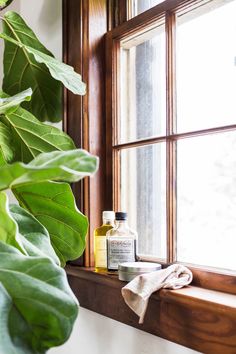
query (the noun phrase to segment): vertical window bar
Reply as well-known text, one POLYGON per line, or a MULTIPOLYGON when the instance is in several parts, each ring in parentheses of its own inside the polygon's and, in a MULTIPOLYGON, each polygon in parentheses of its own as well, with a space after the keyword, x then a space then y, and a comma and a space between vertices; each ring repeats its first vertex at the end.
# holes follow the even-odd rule
MULTIPOLYGON (((121 102, 120 95, 120 77, 121 73, 120 62, 120 41, 113 41, 113 53, 114 51, 113 60, 113 71, 112 76, 113 74, 114 84, 112 89, 114 89, 113 96, 113 103, 114 109, 112 110, 113 144, 114 145, 118 144, 120 134, 119 130, 120 114, 120 106, 121 102)), ((120 210, 120 173, 121 175, 120 166, 120 149, 113 149, 112 157, 113 165, 113 210, 120 210)))
POLYGON ((166 60, 167 82, 167 120, 166 124, 167 146, 166 144, 167 152, 167 159, 166 163, 167 167, 167 262, 171 263, 176 261, 176 142, 171 137, 172 134, 176 133, 176 87, 175 82, 176 78, 175 71, 175 61, 176 37, 175 33, 176 25, 176 14, 168 11, 166 14, 166 60))
POLYGON ((135 0, 127 0, 127 20, 132 19, 130 18, 134 17, 134 4, 135 0))

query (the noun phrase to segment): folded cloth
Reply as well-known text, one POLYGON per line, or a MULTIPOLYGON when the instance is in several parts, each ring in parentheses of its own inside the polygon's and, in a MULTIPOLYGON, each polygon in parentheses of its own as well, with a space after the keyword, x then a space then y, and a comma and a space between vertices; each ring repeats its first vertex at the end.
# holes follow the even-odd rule
POLYGON ((193 277, 192 273, 189 269, 182 265, 178 264, 174 264, 163 270, 161 270, 136 276, 135 278, 124 287, 122 288, 121 292, 124 299, 126 303, 139 317, 139 323, 143 323, 145 314, 147 309, 149 298, 152 293, 162 288, 177 289, 182 287, 191 283, 193 277))

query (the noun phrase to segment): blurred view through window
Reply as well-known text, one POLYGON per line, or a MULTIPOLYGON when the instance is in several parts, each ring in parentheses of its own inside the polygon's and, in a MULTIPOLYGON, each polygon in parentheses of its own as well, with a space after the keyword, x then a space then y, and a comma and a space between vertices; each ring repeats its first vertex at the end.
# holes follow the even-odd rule
MULTIPOLYGON (((167 201, 168 185, 167 161, 171 161, 175 175, 174 194, 176 208, 174 220, 176 232, 177 261, 236 270, 236 258, 233 254, 236 248, 236 20, 236 1, 210 1, 205 5, 184 14, 177 14, 176 27, 176 41, 171 42, 175 49, 176 71, 172 73, 173 87, 166 85, 167 70, 166 61, 166 35, 164 18, 153 27, 135 36, 121 41, 120 60, 120 114, 118 128, 118 144, 125 145, 120 150, 120 198, 121 208, 128 211, 130 223, 139 233, 138 249, 140 255, 166 259, 167 249, 167 215, 172 212, 167 201), (177 113, 171 116, 167 114, 168 92, 169 88, 173 90, 177 113), (174 127, 172 131, 168 131, 169 119, 174 127), (168 156, 170 143, 172 147, 172 155, 168 156)), ((163 1, 142 1, 138 0, 133 2, 135 15, 163 1)))

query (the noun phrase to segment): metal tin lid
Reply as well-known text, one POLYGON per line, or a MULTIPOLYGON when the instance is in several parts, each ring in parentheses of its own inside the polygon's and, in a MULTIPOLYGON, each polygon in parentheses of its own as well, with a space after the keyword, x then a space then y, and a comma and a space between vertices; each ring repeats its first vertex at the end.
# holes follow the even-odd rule
POLYGON ((118 266, 119 271, 130 273, 142 274, 143 273, 156 271, 161 269, 161 264, 156 263, 144 262, 123 262, 125 263, 120 263, 118 266))

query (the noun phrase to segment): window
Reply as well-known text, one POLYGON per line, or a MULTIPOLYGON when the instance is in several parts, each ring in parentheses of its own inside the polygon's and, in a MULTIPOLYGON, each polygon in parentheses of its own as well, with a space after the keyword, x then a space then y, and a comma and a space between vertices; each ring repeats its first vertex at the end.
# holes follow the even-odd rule
MULTIPOLYGON (((114 208, 128 211, 130 225, 138 231, 138 253, 142 259, 154 259, 166 262, 182 262, 205 267, 212 267, 236 271, 236 259, 234 252, 236 245, 236 93, 236 25, 234 19, 236 15, 236 1, 212 1, 175 2, 176 7, 171 6, 171 2, 156 1, 153 5, 160 3, 160 13, 149 11, 149 16, 138 16, 139 21, 130 20, 128 25, 115 28, 108 37, 112 43, 112 49, 108 54, 113 87, 112 95, 108 95, 111 105, 110 111, 113 127, 111 145, 107 148, 112 150, 113 190, 114 208)), ((148 2, 134 2, 135 14, 144 11, 141 5, 148 2), (139 3, 141 10, 136 10, 139 3)))
MULTIPOLYGON (((78 298, 81 306, 140 329, 204 353, 229 353, 236 347, 236 337, 233 329, 236 325, 235 297, 236 293, 235 272, 223 268, 234 268, 233 246, 234 212, 234 136, 235 132, 233 100, 234 66, 234 20, 227 21, 222 12, 236 1, 180 0, 166 0, 126 21, 126 4, 133 4, 128 0, 79 1, 64 1, 64 55, 68 63, 76 67, 88 85, 87 95, 82 98, 67 93, 65 99, 65 116, 64 127, 79 145, 100 157, 100 167, 95 177, 83 182, 81 188, 75 185, 76 200, 90 221, 90 234, 84 259, 79 261, 85 268, 69 266, 67 270, 71 286, 78 298), (191 286, 174 292, 164 288, 150 299, 145 324, 138 326, 136 317, 128 310, 120 291, 123 285, 114 274, 95 273, 93 266, 93 230, 101 223, 101 211, 109 208, 117 209, 121 207, 129 210, 132 227, 141 227, 139 252, 143 258, 160 259, 167 263, 174 261, 196 263, 196 267, 191 266, 194 277, 191 286), (227 243, 216 244, 213 231, 214 242, 209 238, 210 248, 202 234, 207 222, 223 216, 228 229, 224 236, 227 243), (213 37, 217 34, 217 41, 214 45, 207 42, 200 48, 211 28, 213 37), (194 24, 206 18, 209 26, 200 22, 204 35, 194 28, 194 24), (224 49, 224 58, 216 51, 218 42, 224 49), (215 51, 199 56, 199 52, 210 48, 215 51), (218 268, 208 269, 200 265, 207 263, 218 268), (193 69, 197 66, 202 67, 197 76, 193 69), (213 26, 211 15, 218 23, 217 28, 213 26), (203 107, 203 102, 209 104, 204 111, 198 111, 203 107), (217 193, 217 197, 213 203, 211 196, 217 193), (206 204, 206 189, 210 205, 206 204), (215 18, 216 10, 222 17, 215 18), (200 252, 195 252, 196 247, 200 247, 200 252), (106 46, 103 45, 106 32, 106 46), (204 91, 208 86, 206 99, 204 91), (209 54, 212 58, 207 62, 209 54)), ((219 224, 210 222, 215 231, 221 235, 219 224)), ((232 7, 227 16, 236 16, 232 7)), ((146 0, 136 2, 146 4, 146 0)))
POLYGON ((132 0, 128 2, 130 3, 129 5, 130 11, 131 9, 130 17, 133 17, 151 8, 156 5, 165 1, 166 0, 132 0))

